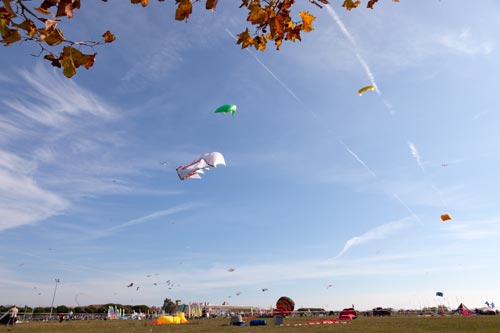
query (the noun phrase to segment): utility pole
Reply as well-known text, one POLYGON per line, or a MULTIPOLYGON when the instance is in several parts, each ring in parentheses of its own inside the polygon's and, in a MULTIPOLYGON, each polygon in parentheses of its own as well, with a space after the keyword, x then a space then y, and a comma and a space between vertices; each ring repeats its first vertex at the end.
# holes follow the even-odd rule
POLYGON ((52 301, 51 306, 50 314, 49 316, 49 320, 52 319, 53 306, 56 294, 58 284, 60 281, 60 279, 59 278, 55 278, 55 287, 52 301))

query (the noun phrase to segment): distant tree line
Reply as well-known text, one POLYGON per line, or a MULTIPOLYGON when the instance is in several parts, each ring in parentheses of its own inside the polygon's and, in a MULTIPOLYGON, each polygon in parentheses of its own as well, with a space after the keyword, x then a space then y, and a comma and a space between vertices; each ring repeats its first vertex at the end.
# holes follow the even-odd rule
MULTIPOLYGON (((126 313, 140 312, 144 313, 151 312, 157 312, 161 311, 161 308, 152 306, 152 307, 145 305, 125 305, 114 303, 108 303, 101 305, 91 305, 85 306, 69 307, 65 305, 60 305, 52 309, 52 313, 67 313, 71 310, 75 313, 85 313, 92 314, 103 313, 107 313, 109 306, 116 306, 117 308, 124 309, 126 313)), ((51 307, 35 307, 17 305, 20 312, 35 313, 51 313, 51 307)), ((9 310, 11 306, 0 305, 0 314, 1 314, 9 310)))

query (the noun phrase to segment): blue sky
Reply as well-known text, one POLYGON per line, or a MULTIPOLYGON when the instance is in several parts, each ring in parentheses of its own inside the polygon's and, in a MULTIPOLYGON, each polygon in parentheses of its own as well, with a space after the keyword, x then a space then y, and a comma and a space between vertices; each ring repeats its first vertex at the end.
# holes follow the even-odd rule
POLYGON ((469 307, 481 307, 485 301, 500 301, 498 261, 500 228, 498 173, 499 105, 497 94, 500 64, 498 35, 500 3, 485 0, 479 7, 471 1, 423 1, 380 2, 374 10, 360 9, 347 12, 337 3, 321 10, 307 3, 296 6, 315 14, 314 32, 302 35, 302 43, 284 44, 281 51, 241 50, 232 37, 245 29, 245 13, 237 4, 221 3, 214 13, 197 5, 188 23, 173 21, 173 5, 153 2, 146 8, 123 3, 86 3, 67 27, 66 36, 84 40, 96 38, 109 28, 118 37, 115 43, 97 48, 96 65, 89 71, 82 69, 70 80, 41 60, 29 55, 38 51, 28 45, 4 47, 0 59, 5 64, 0 73, 0 292, 3 304, 50 306, 56 277, 61 279, 54 304, 81 305, 107 302, 160 305, 165 298, 269 307, 283 294, 294 299, 298 307, 322 306, 334 310, 353 305, 362 310, 377 306, 414 308, 441 303, 455 307, 462 301, 469 307), (222 152, 228 165, 207 171, 200 180, 179 181, 174 169, 206 152, 222 152), (239 105, 235 117, 212 113, 218 106, 230 103, 239 105), (358 88, 374 83, 379 89, 357 96, 358 88), (454 219, 443 224, 439 215, 447 213, 454 219), (444 292, 444 299, 434 297, 436 290, 444 292))

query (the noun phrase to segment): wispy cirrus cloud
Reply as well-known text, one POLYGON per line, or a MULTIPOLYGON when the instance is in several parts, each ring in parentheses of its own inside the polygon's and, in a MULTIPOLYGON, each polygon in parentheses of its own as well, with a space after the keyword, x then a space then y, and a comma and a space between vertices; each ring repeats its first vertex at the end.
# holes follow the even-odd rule
MULTIPOLYGON (((20 86, 16 94, 0 93, 3 97, 0 107, 4 110, 0 119, 1 128, 6 129, 0 133, 0 141, 4 143, 0 155, 0 209, 3 217, 0 230, 36 223, 56 215, 63 214, 71 205, 72 199, 63 188, 72 182, 64 184, 64 180, 83 178, 91 181, 94 177, 79 164, 89 158, 101 155, 103 144, 100 140, 98 131, 88 133, 89 128, 98 128, 98 124, 108 121, 113 121, 119 118, 116 109, 88 90, 52 71, 47 70, 43 65, 38 64, 32 71, 18 70, 19 78, 8 82, 9 87, 20 86), (53 186, 50 179, 57 179, 62 186, 53 186), (80 169, 72 167, 79 165, 80 169)), ((81 190, 77 187, 71 187, 69 192, 77 193, 81 190)))
POLYGON ((371 229, 359 236, 356 236, 348 240, 345 244, 343 248, 335 258, 339 258, 351 248, 363 244, 372 240, 376 240, 383 239, 408 227, 412 226, 411 220, 406 218, 401 220, 391 222, 375 227, 371 229))
POLYGON ((490 41, 486 40, 478 40, 478 38, 473 37, 471 32, 469 28, 464 28, 458 32, 450 32, 442 34, 436 37, 436 42, 440 45, 455 52, 463 54, 472 55, 489 55, 493 51, 494 47, 494 43, 490 41))

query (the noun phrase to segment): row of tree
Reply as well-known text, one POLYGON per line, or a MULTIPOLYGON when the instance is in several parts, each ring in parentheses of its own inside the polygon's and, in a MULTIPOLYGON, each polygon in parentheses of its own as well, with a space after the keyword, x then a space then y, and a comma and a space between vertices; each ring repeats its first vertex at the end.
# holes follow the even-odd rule
MULTIPOLYGON (((94 305, 71 307, 64 305, 60 305, 53 308, 49 307, 31 307, 26 305, 24 306, 18 306, 21 312, 32 313, 67 313, 71 310, 75 313, 86 313, 90 314, 103 313, 107 313, 110 306, 125 310, 126 313, 140 312, 145 313, 150 312, 159 312, 163 310, 167 313, 175 313, 177 310, 177 305, 170 299, 166 297, 162 307, 142 305, 126 305, 114 303, 110 303, 99 305, 94 305)), ((0 315, 8 310, 13 306, 0 305, 0 315)))
MULTIPOLYGON (((80 306, 74 307, 69 307, 65 305, 60 305, 56 307, 52 308, 52 313, 67 313, 71 310, 75 313, 86 313, 90 314, 107 313, 110 306, 115 306, 120 309, 124 309, 126 313, 140 312, 144 313, 151 312, 157 312, 161 311, 161 308, 153 306, 152 307, 145 305, 126 305, 111 303, 107 303, 109 304, 97 305, 80 306)), ((20 312, 33 313, 51 313, 51 307, 41 307, 19 306, 20 312)), ((5 306, 1 305, 0 308, 0 314, 5 312, 9 310, 12 306, 5 306)))

